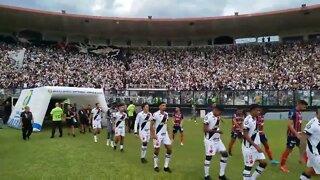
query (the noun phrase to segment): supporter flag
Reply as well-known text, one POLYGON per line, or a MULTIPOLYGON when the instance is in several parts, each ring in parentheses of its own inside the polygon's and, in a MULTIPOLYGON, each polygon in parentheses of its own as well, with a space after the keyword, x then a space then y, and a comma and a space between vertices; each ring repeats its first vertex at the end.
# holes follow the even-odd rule
POLYGON ((79 44, 75 46, 77 47, 80 53, 91 53, 104 56, 110 58, 114 58, 112 57, 118 58, 118 55, 119 57, 121 53, 121 49, 114 46, 104 46, 94 45, 79 43, 79 44))
POLYGON ((13 60, 14 60, 15 64, 18 68, 21 68, 23 64, 24 56, 26 50, 24 47, 23 49, 14 51, 8 51, 8 55, 9 55, 8 57, 13 60))
POLYGON ((70 99, 69 98, 64 101, 63 100, 63 104, 70 104, 70 99))

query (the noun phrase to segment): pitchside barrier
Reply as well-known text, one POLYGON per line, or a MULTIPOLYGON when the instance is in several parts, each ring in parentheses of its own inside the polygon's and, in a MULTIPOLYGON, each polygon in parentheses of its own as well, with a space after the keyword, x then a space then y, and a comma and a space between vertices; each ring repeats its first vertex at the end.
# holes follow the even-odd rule
POLYGON ((320 106, 320 90, 293 90, 271 91, 254 90, 244 91, 233 91, 229 90, 215 91, 169 91, 165 89, 131 89, 119 91, 115 91, 91 90, 98 94, 92 95, 90 90, 79 91, 74 87, 43 87, 41 88, 35 88, 32 100, 29 102, 30 90, 16 89, 0 89, 0 107, 5 100, 11 100, 12 106, 12 111, 9 124, 13 127, 18 128, 19 114, 22 110, 23 106, 30 103, 32 107, 31 111, 34 111, 34 108, 41 109, 41 113, 35 113, 36 119, 35 130, 40 130, 44 115, 47 111, 48 103, 51 97, 53 98, 62 99, 71 97, 71 103, 77 103, 77 108, 83 104, 91 104, 92 108, 97 101, 102 102, 103 107, 107 108, 105 101, 109 104, 114 102, 117 103, 123 102, 127 104, 131 101, 138 106, 144 103, 150 104, 151 110, 153 112, 157 111, 158 105, 161 101, 166 102, 168 107, 167 111, 171 114, 174 112, 175 107, 180 107, 185 116, 192 116, 192 105, 196 107, 197 117, 203 117, 206 112, 210 111, 210 103, 213 101, 225 107, 224 117, 231 117, 238 107, 243 107, 245 110, 251 104, 255 103, 260 105, 267 110, 266 119, 287 119, 287 112, 294 107, 298 100, 305 100, 309 104, 307 112, 303 115, 305 120, 309 119, 314 116, 315 109, 320 106), (18 99, 23 91, 26 97, 18 99), (67 93, 61 94, 60 89, 64 89, 67 93), (34 95, 39 91, 41 90, 41 95, 34 95), (46 102, 42 104, 38 101, 44 102, 46 98, 46 102), (54 91, 51 89, 57 89, 54 91))

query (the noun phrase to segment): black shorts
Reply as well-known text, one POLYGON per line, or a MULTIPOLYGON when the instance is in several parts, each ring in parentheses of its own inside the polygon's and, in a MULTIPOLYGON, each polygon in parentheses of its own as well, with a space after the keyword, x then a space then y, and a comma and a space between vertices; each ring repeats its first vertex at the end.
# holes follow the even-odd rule
POLYGON ((235 131, 231 132, 231 138, 236 139, 237 138, 242 139, 243 137, 243 136, 242 132, 238 131, 235 131))
POLYGON ((80 124, 87 125, 89 125, 89 120, 87 119, 80 119, 80 124))
POLYGON ((183 128, 180 126, 173 126, 173 132, 174 134, 178 132, 179 131, 181 133, 183 133, 183 128))
POLYGON ((300 144, 300 140, 296 137, 292 136, 288 136, 287 139, 287 147, 288 149, 292 149, 296 146, 298 146, 299 148, 300 144))
POLYGON ((267 136, 266 138, 265 134, 260 134, 260 140, 262 144, 269 142, 268 141, 267 136))
POLYGON ((67 119, 66 122, 67 127, 70 127, 75 125, 74 120, 72 119, 67 119))

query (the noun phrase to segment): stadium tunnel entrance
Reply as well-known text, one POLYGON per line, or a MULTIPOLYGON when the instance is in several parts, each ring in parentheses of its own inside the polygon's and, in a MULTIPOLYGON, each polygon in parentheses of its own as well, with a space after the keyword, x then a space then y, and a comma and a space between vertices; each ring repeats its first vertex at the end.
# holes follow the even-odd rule
POLYGON ((104 94, 103 89, 84 88, 66 87, 40 87, 42 88, 28 89, 22 91, 16 104, 11 113, 8 123, 9 126, 15 128, 20 128, 20 115, 23 110, 25 106, 29 106, 34 118, 33 131, 41 131, 44 120, 50 119, 50 112, 54 107, 56 102, 62 102, 68 99, 68 103, 77 104, 77 106, 81 105, 90 104, 93 108, 96 103, 100 103, 102 109, 107 111, 108 107, 105 98, 104 94))

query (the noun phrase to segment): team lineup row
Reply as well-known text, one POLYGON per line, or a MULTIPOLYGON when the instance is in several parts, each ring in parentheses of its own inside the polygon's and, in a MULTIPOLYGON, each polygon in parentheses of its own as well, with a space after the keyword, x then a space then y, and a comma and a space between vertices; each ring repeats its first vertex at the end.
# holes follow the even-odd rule
MULTIPOLYGON (((271 151, 266 137, 263 130, 264 125, 264 121, 262 109, 259 105, 254 104, 250 106, 248 114, 244 114, 243 109, 238 109, 232 118, 233 124, 230 144, 227 151, 220 137, 222 133, 220 126, 222 120, 220 114, 224 111, 223 107, 212 104, 212 111, 205 115, 203 130, 204 134, 205 156, 204 167, 205 179, 211 179, 209 175, 209 171, 211 159, 217 153, 221 153, 219 179, 227 179, 225 172, 228 156, 232 156, 232 147, 237 138, 242 141, 242 151, 244 163, 243 180, 255 180, 266 169, 267 163, 264 153, 260 146, 262 143, 265 147, 266 153, 273 164, 279 163, 272 159, 271 151), (251 174, 252 167, 254 166, 255 162, 259 163, 252 175, 251 174)), ((173 115, 174 120, 173 135, 172 140, 169 136, 167 124, 170 115, 166 112, 166 103, 160 103, 158 111, 152 114, 149 110, 148 104, 142 104, 142 111, 137 114, 134 125, 134 132, 136 137, 140 139, 142 143, 141 152, 141 163, 147 163, 146 156, 148 142, 152 137, 154 149, 153 162, 154 160, 154 171, 159 172, 160 170, 158 164, 158 155, 162 144, 166 149, 164 171, 171 173, 169 166, 172 152, 171 144, 175 133, 179 131, 181 135, 181 145, 183 145, 183 116, 178 107, 173 115)), ((296 146, 300 147, 300 163, 307 163, 307 170, 300 176, 300 180, 307 180, 312 176, 320 174, 320 108, 317 112, 317 117, 309 121, 303 132, 302 129, 302 118, 301 111, 305 110, 307 105, 306 101, 298 101, 296 107, 289 111, 287 147, 281 158, 281 170, 285 172, 289 171, 285 164, 288 157, 294 147, 296 146)), ((105 111, 100 107, 98 102, 95 108, 91 110, 89 121, 92 125, 95 143, 98 139, 97 136, 101 130, 102 113, 106 113, 108 122, 107 129, 108 134, 107 145, 111 144, 116 151, 117 145, 120 144, 120 151, 124 151, 124 140, 126 129, 126 121, 128 118, 124 104, 119 104, 117 108, 114 103, 109 110, 105 111)), ((57 103, 55 108, 51 111, 52 119, 54 123, 52 137, 54 137, 54 130, 56 126, 60 128, 60 123, 54 124, 65 114, 57 103)), ((59 135, 62 136, 62 130, 59 135)))

